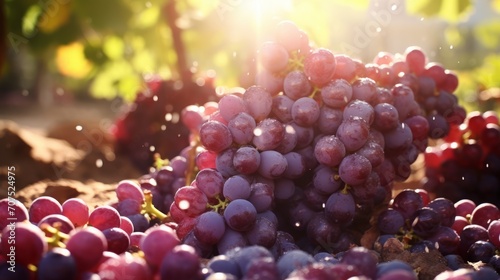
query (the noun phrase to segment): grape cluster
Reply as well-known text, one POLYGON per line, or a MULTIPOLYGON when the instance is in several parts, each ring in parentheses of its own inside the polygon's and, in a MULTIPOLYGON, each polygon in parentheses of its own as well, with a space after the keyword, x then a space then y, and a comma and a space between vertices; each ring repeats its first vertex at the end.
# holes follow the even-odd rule
POLYGON ((189 131, 180 121, 181 111, 187 106, 195 104, 203 104, 217 99, 211 77, 200 78, 195 82, 184 83, 177 80, 166 80, 158 76, 153 75, 147 77, 145 83, 145 89, 138 93, 134 101, 115 122, 112 132, 115 140, 116 153, 127 155, 135 166, 145 173, 154 162, 153 154, 157 153, 166 158, 171 158, 177 155, 182 148, 189 145, 189 131))
MULTIPOLYGON (((391 198, 393 182, 406 180, 411 174, 411 165, 428 144, 428 138, 438 139, 448 135, 450 125, 462 122, 463 110, 452 93, 457 85, 456 75, 435 63, 430 63, 420 48, 408 48, 404 55, 379 54, 372 63, 364 64, 359 61, 323 48, 311 49, 306 34, 291 22, 285 21, 276 26, 274 41, 265 42, 259 50, 259 60, 263 70, 256 75, 256 83, 245 89, 223 95, 211 115, 203 114, 190 118, 189 124, 194 138, 199 139, 200 147, 197 152, 204 159, 195 161, 198 172, 193 181, 176 192, 170 210, 171 217, 179 225, 180 235, 209 253, 224 253, 229 248, 246 245, 274 246, 278 228, 289 232, 307 250, 345 251, 351 244, 359 244, 359 237, 367 229, 372 212, 391 198)), ((205 111, 199 108, 191 113, 205 111)))
POLYGON ((438 146, 429 148, 425 153, 426 173, 424 180, 424 187, 442 197, 446 197, 454 201, 467 198, 478 204, 488 202, 500 207, 500 136, 499 117, 493 110, 482 113, 475 111, 469 113, 463 124, 453 126, 449 135, 445 138, 445 142, 438 146))
MULTIPOLYGON (((466 263, 477 263, 479 267, 483 267, 500 273, 500 257, 497 253, 500 245, 498 241, 500 237, 500 210, 494 205, 490 203, 484 203, 477 205, 470 199, 462 199, 454 203, 450 200, 442 197, 431 200, 428 192, 422 189, 406 189, 397 194, 391 202, 388 208, 379 213, 377 224, 377 228, 381 232, 375 247, 381 248, 391 237, 400 240, 411 253, 438 250, 444 257, 450 270, 456 271, 467 267, 466 263)), ((468 270, 462 270, 456 274, 472 272, 468 270)))

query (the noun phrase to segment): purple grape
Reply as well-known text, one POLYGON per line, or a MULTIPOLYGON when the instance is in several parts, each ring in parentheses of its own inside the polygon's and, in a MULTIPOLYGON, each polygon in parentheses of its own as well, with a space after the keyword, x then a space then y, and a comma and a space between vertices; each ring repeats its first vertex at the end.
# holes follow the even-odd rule
POLYGON ((283 140, 285 132, 285 128, 282 123, 281 123, 275 119, 267 118, 257 124, 253 132, 254 136, 252 142, 256 149, 262 151, 271 150, 277 148, 283 140))
POLYGON ((286 253, 277 261, 277 265, 278 269, 281 279, 286 279, 294 270, 302 268, 306 266, 315 262, 314 258, 309 254, 303 251, 299 250, 294 250, 286 253))
POLYGON ((352 100, 352 101, 348 103, 344 109, 343 114, 343 119, 355 118, 355 117, 359 118, 363 120, 370 125, 374 122, 375 116, 375 112, 373 107, 368 103, 364 101, 360 100, 352 100))
POLYGON ((396 195, 393 200, 392 205, 393 208, 398 211, 402 214, 405 220, 410 218, 417 210, 423 207, 423 202, 422 198, 418 193, 413 190, 409 189, 405 189, 396 195))
POLYGON ((272 112, 275 117, 280 121, 283 123, 285 123, 289 122, 293 120, 291 113, 291 109, 295 101, 286 95, 278 95, 273 97, 272 106, 272 112))
POLYGON ((260 164, 260 155, 259 151, 255 148, 251 146, 243 146, 238 148, 235 153, 233 159, 233 166, 239 173, 244 174, 251 174, 257 171, 260 164))
POLYGON ((374 121, 374 125, 378 130, 383 131, 389 131, 397 128, 400 124, 399 119, 399 115, 397 109, 393 105, 386 103, 380 103, 374 106, 374 112, 375 116, 374 121))
POLYGON ((328 135, 334 134, 337 132, 338 128, 342 122, 343 118, 343 113, 340 109, 336 109, 326 106, 322 106, 320 110, 320 114, 317 122, 317 126, 321 133, 328 135))
POLYGON ((273 186, 264 182, 253 182, 251 185, 251 193, 248 199, 248 201, 252 203, 258 213, 269 210, 271 207, 274 200, 274 195, 273 186))
POLYGON ((254 118, 257 122, 267 118, 271 111, 272 107, 272 98, 269 92, 267 92, 264 88, 257 86, 252 86, 247 88, 243 95, 243 99, 245 102, 250 115, 254 118))
POLYGON ((316 190, 320 193, 325 195, 329 195, 339 190, 344 186, 344 182, 342 182, 338 173, 329 167, 321 165, 314 171, 313 181, 313 185, 316 190))
POLYGON ((66 249, 69 250, 77 265, 78 271, 85 271, 90 269, 99 263, 104 251, 107 249, 107 241, 105 236, 99 229, 92 227, 86 227, 84 228, 80 228, 72 231, 66 244, 66 249))
POLYGON ((62 214, 62 207, 60 203, 54 198, 49 196, 42 196, 35 199, 32 203, 29 209, 29 218, 32 223, 37 223, 46 216, 53 214, 62 214))
POLYGON ((249 199, 251 192, 251 188, 250 184, 247 179, 240 175, 236 175, 228 178, 224 183, 223 190, 223 194, 226 199, 230 201, 237 199, 249 199))
POLYGON ((239 174, 238 173, 238 172, 235 168, 233 161, 234 156, 237 150, 237 148, 229 148, 219 153, 216 158, 216 169, 221 173, 223 177, 228 177, 239 174))
POLYGON ((231 145, 232 141, 232 136, 230 131, 226 125, 220 122, 211 120, 212 121, 205 122, 201 127, 199 132, 200 140, 201 144, 207 149, 215 152, 219 152, 227 148, 231 145))
POLYGON ((372 79, 368 78, 358 78, 352 85, 352 95, 353 99, 356 99, 364 101, 371 104, 375 101, 377 96, 376 83, 372 79))
POLYGON ((130 243, 130 239, 128 235, 123 229, 114 227, 116 228, 112 228, 106 229, 102 231, 107 241, 107 251, 113 252, 119 255, 120 254, 124 253, 129 247, 130 243))
POLYGON ((217 244, 220 240, 224 234, 225 228, 224 218, 218 213, 209 211, 204 213, 199 216, 193 230, 196 238, 201 242, 207 244, 217 244))
POLYGON ((242 248, 248 245, 248 242, 245 236, 241 232, 233 230, 230 228, 226 228, 224 234, 221 239, 217 245, 217 249, 220 254, 226 254, 227 252, 236 248, 242 248))
POLYGON ((42 258, 37 268, 37 279, 42 280, 49 280, 47 279, 59 280, 76 279, 77 275, 77 268, 75 260, 67 249, 55 247, 45 254, 42 258))
POLYGON ((245 234, 247 238, 250 245, 258 245, 263 246, 269 248, 274 244, 276 240, 277 230, 277 225, 268 219, 264 217, 258 217, 253 227, 245 234))
POLYGON ((338 128, 337 133, 337 137, 345 144, 346 151, 351 152, 355 151, 361 148, 365 144, 368 139, 369 133, 369 126, 366 122, 359 118, 352 118, 348 119, 344 119, 338 128))
POLYGON ((286 178, 293 179, 297 179, 301 177, 306 171, 306 165, 305 160, 302 155, 296 152, 290 152, 285 154, 284 155, 284 156, 287 162, 287 167, 283 175, 286 178))
POLYGON ((301 71, 295 70, 297 71, 292 71, 287 74, 283 82, 284 95, 293 100, 296 100, 300 98, 309 96, 311 93, 313 88, 310 83, 305 73, 301 71))
POLYGON ((318 120, 320 113, 320 107, 318 103, 312 98, 308 97, 302 97, 294 102, 292 106, 291 112, 292 116, 294 122, 301 126, 312 126, 318 120))
POLYGON ((377 273, 377 268, 378 258, 375 253, 363 247, 355 247, 346 251, 342 256, 341 263, 355 266, 363 275, 368 277, 374 279, 377 273))
POLYGON ((196 183, 196 187, 202 191, 206 196, 208 198, 213 198, 222 193, 224 183, 224 179, 222 175, 218 171, 214 169, 203 169, 198 172, 195 178, 196 183))
POLYGON ((89 216, 89 220, 88 224, 100 230, 103 230, 115 227, 120 227, 120 215, 117 210, 107 205, 103 205, 105 206, 100 206, 96 208, 91 212, 89 216))
POLYGON ((312 83, 318 86, 321 86, 329 82, 333 76, 335 72, 336 64, 335 58, 332 52, 326 49, 320 48, 313 51, 307 55, 304 61, 304 71, 307 76, 312 83))
POLYGON ((346 155, 346 149, 343 143, 340 139, 333 135, 327 135, 329 136, 324 136, 319 139, 316 144, 314 148, 314 153, 316 158, 319 163, 330 167, 334 167, 338 166, 346 155))
POLYGON ((372 167, 370 161, 365 157, 361 155, 357 154, 348 154, 342 161, 339 166, 338 170, 340 178, 347 184, 352 185, 358 185, 363 183, 367 180, 369 176, 372 171, 372 167))
POLYGON ((249 201, 241 199, 237 199, 230 202, 227 206, 224 212, 224 218, 228 226, 232 229, 238 231, 246 231, 250 229, 254 224, 256 220, 256 216, 257 212, 254 206, 249 201))
POLYGON ((141 189, 139 184, 133 181, 129 180, 123 180, 118 183, 116 188, 115 190, 118 200, 121 201, 125 199, 132 199, 142 204, 144 201, 144 195, 141 189))
POLYGON ((159 268, 162 262, 162 260, 167 254, 173 250, 173 248, 180 244, 180 242, 174 230, 169 227, 164 225, 159 226, 150 228, 145 232, 146 236, 141 240, 140 245, 141 250, 144 252, 144 257, 148 264, 154 268, 159 268))
POLYGON ((232 118, 228 123, 228 128, 232 136, 232 140, 236 143, 242 145, 247 144, 252 142, 254 135, 254 131, 256 127, 256 123, 252 116, 245 112, 241 112, 232 118))
POLYGON ((287 161, 285 157, 280 153, 273 150, 268 150, 260 153, 261 163, 258 169, 258 173, 262 176, 266 178, 272 179, 277 178, 283 175, 287 168, 287 161))
POLYGON ((377 222, 377 226, 380 231, 384 234, 395 234, 399 232, 403 227, 405 224, 405 220, 401 213, 398 211, 391 208, 387 209, 386 209, 379 214, 377 222))
POLYGON ((329 107, 337 109, 343 108, 352 98, 352 87, 350 83, 343 79, 338 79, 331 81, 327 84, 321 88, 321 96, 324 103, 329 107))
POLYGON ((277 72, 281 71, 285 69, 288 63, 289 56, 287 50, 281 45, 275 42, 271 41, 267 41, 262 44, 259 51, 260 60, 264 67, 266 69, 271 72, 277 72))
POLYGON ((355 212, 356 205, 354 199, 350 193, 345 193, 341 190, 330 195, 325 205, 325 212, 327 217, 333 222, 342 226, 350 224, 353 221, 355 212))
POLYGON ((228 122, 229 122, 239 114, 242 113, 247 113, 247 109, 245 103, 241 97, 234 94, 227 94, 222 96, 220 100, 218 102, 218 106, 221 116, 228 122))
POLYGON ((415 234, 422 238, 426 238, 436 233, 442 221, 442 218, 439 213, 432 208, 428 207, 423 207, 417 210, 416 210, 410 219, 412 228, 415 234))

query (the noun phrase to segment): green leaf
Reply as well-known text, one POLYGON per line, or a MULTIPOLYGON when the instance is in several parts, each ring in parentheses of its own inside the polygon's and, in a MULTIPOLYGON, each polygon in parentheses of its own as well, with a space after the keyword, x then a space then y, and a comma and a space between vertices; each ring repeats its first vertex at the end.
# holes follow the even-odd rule
POLYGON ((122 39, 116 36, 109 36, 104 40, 103 47, 103 51, 106 55, 106 56, 112 60, 114 60, 122 58, 124 53, 124 47, 125 49, 124 43, 122 39))
POLYGON ((465 14, 472 8, 471 0, 407 0, 406 3, 407 11, 411 14, 415 14, 426 17, 433 17, 437 16, 451 22, 456 22, 462 19, 465 14))
POLYGON ((407 11, 412 14, 417 14, 422 16, 429 17, 434 16, 438 14, 441 8, 442 2, 444 0, 407 0, 406 3, 407 11))
POLYGON ((495 49, 500 45, 500 36, 497 35, 500 34, 500 20, 491 21, 477 25, 474 29, 474 34, 478 39, 486 48, 495 49))
POLYGON ((140 29, 144 28, 148 28, 154 25, 158 21, 160 13, 160 7, 158 6, 150 6, 141 11, 134 17, 133 22, 133 26, 140 29))
POLYGON ((441 17, 451 22, 456 22, 460 20, 469 10, 472 6, 470 0, 443 0, 441 8, 439 14, 441 17))
POLYGON ((139 73, 150 73, 154 72, 156 64, 155 61, 154 56, 150 51, 146 50, 142 50, 142 51, 136 53, 131 62, 133 66, 135 71, 139 73))
POLYGON ((136 95, 142 84, 142 80, 140 79, 139 75, 132 74, 123 77, 119 80, 117 84, 117 88, 119 92, 121 97, 125 99, 126 101, 131 102, 135 99, 136 95))
POLYGON ((445 32, 445 36, 446 42, 450 44, 450 45, 454 45, 454 46, 462 44, 464 42, 464 38, 462 34, 459 29, 454 26, 449 26, 451 27, 446 28, 445 32))
POLYGON ((127 61, 123 60, 118 60, 107 63, 100 72, 96 76, 90 87, 90 91, 93 97, 98 98, 110 99, 123 94, 120 91, 119 83, 124 77, 128 77, 134 74, 133 70, 131 66, 127 61))
POLYGON ((23 35, 27 37, 30 37, 37 33, 37 27, 38 19, 42 12, 42 10, 39 5, 32 5, 27 11, 24 17, 23 18, 22 25, 23 35))

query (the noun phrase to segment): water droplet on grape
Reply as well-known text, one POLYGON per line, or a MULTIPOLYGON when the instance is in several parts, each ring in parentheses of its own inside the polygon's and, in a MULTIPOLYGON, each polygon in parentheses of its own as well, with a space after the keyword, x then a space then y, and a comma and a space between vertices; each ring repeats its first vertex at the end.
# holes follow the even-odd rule
POLYGON ((96 162, 97 163, 95 163, 97 168, 101 168, 103 166, 103 162, 102 159, 97 159, 96 162))
POLYGON ((78 131, 82 131, 83 129, 84 128, 80 125, 78 125, 74 128, 78 131))

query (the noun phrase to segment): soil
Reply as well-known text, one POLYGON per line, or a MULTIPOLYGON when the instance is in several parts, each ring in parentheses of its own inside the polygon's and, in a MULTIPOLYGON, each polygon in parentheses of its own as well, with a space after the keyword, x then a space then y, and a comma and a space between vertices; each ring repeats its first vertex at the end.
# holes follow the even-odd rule
POLYGON ((70 197, 80 197, 92 205, 104 204, 115 198, 113 190, 116 183, 124 179, 135 179, 142 175, 134 166, 126 156, 114 154, 113 139, 109 131, 115 118, 119 114, 118 110, 112 110, 113 106, 112 102, 100 102, 61 104, 48 108, 29 105, 12 107, 0 106, 0 198, 7 197, 8 167, 14 166, 16 196, 28 206, 33 199, 42 195, 50 195, 62 202, 70 197))

